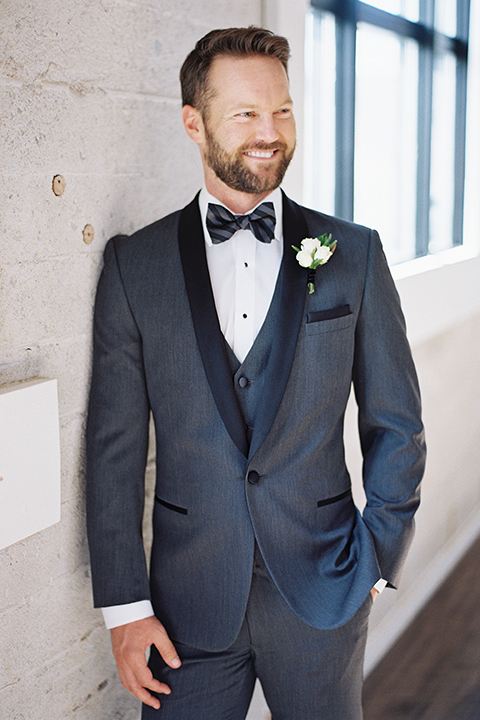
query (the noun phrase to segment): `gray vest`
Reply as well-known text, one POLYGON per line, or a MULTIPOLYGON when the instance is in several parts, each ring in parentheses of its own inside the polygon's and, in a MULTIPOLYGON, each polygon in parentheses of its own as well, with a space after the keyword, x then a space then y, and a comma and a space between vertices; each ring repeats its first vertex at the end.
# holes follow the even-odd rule
POLYGON ((244 362, 240 363, 230 346, 226 343, 228 356, 233 378, 235 391, 243 417, 248 429, 247 436, 250 444, 253 432, 258 405, 263 393, 266 372, 278 317, 280 296, 279 287, 280 283, 278 282, 264 322, 244 362))

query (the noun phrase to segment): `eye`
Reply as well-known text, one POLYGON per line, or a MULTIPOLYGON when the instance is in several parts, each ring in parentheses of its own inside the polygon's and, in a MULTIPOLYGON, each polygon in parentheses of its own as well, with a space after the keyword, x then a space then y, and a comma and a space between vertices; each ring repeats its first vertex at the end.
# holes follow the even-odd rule
POLYGON ((239 117, 245 117, 247 118, 254 117, 254 112, 252 111, 245 111, 238 114, 239 117))

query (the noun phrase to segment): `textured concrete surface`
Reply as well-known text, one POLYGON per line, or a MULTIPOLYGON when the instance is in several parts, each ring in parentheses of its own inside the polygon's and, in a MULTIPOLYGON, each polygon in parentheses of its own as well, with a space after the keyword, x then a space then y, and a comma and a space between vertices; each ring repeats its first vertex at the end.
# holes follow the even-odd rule
MULTIPOLYGON (((0 16, 0 385, 41 376, 58 379, 62 461, 62 522, 0 552, 0 720, 138 720, 138 703, 125 692, 117 679, 106 632, 99 612, 92 609, 84 510, 84 427, 89 378, 91 321, 94 292, 106 239, 118 232, 130 233, 190 200, 201 179, 199 160, 181 125, 178 73, 182 60, 198 38, 213 27, 260 23, 260 0, 214 0, 210 2, 161 0, 2 0, 0 16), (57 173, 65 177, 65 190, 59 197, 52 193, 52 180, 57 173), (95 234, 92 244, 84 244, 82 232, 86 224, 92 224, 95 234)), ((151 459, 146 478, 151 489, 153 476, 151 459)))

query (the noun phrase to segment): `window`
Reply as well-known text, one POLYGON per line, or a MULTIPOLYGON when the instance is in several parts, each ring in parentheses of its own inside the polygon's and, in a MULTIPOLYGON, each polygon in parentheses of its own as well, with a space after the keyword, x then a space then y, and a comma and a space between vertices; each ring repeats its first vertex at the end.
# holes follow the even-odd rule
POLYGON ((465 171, 466 94, 469 10, 469 0, 378 0, 366 3, 355 0, 311 0, 311 11, 307 17, 306 39, 305 178, 306 200, 311 206, 379 229, 391 265, 462 244, 465 171))

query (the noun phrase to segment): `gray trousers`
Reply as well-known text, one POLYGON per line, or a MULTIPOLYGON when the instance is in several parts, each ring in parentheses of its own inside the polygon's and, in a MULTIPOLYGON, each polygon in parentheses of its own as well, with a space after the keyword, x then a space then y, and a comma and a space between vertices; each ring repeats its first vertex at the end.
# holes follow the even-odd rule
POLYGON ((257 549, 255 555, 252 585, 244 623, 234 644, 224 652, 210 653, 175 642, 182 664, 180 669, 170 670, 153 647, 149 664, 155 677, 169 685, 172 691, 170 696, 158 695, 162 706, 158 711, 143 705, 142 720, 244 720, 247 714, 256 678, 260 680, 273 720, 362 720, 361 698, 364 653, 371 602, 370 594, 353 618, 343 626, 333 630, 318 630, 301 621, 286 604, 273 582, 257 549))

